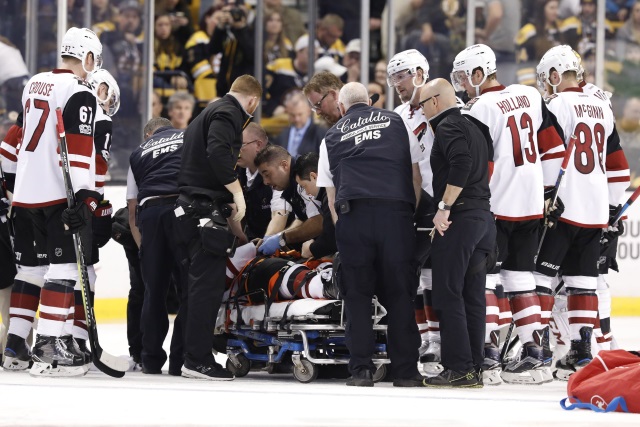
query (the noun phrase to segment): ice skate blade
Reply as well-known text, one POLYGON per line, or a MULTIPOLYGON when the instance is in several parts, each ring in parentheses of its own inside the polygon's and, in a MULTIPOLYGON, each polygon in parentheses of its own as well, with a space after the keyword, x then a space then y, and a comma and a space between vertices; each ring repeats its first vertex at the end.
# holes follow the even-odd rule
POLYGON ((431 377, 439 375, 443 370, 443 366, 438 362, 426 362, 428 363, 423 363, 423 369, 426 375, 427 376, 431 377))
POLYGON ((24 371, 29 369, 30 361, 22 361, 16 358, 5 356, 2 367, 6 371, 24 371))
POLYGON ((75 377, 84 376, 86 373, 83 366, 61 366, 53 367, 52 364, 44 362, 35 362, 29 372, 31 376, 38 377, 46 376, 53 377, 75 377))
POLYGON ((487 370, 482 372, 484 385, 488 385, 493 386, 499 385, 503 383, 503 381, 500 374, 502 370, 498 369, 490 369, 492 370, 487 370))
POLYGON ((501 376, 502 379, 505 383, 510 384, 538 385, 550 382, 553 380, 552 374, 548 368, 541 368, 517 373, 502 371, 501 376))

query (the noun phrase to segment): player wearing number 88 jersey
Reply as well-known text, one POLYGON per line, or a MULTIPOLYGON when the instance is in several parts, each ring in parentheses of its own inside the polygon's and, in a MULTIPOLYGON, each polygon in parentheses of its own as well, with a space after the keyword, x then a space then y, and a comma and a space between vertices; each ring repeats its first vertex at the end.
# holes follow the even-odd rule
MULTIPOLYGON (((520 85, 502 86, 496 78, 497 69, 494 52, 487 45, 475 45, 464 50, 455 57, 451 78, 456 90, 465 90, 472 99, 462 109, 463 114, 481 129, 490 145, 489 149, 490 169, 491 209, 496 218, 498 253, 498 261, 501 265, 499 279, 508 295, 518 335, 524 346, 520 363, 507 365, 500 376, 507 382, 541 383, 551 380, 550 359, 544 355, 542 338, 547 332, 547 319, 542 317, 542 312, 550 311, 551 307, 542 310, 533 275, 540 220, 543 216, 545 186, 553 186, 565 151, 561 135, 536 88, 520 85)), ((495 299, 487 298, 487 331, 484 369, 488 372, 494 370, 495 364, 489 362, 497 344, 490 341, 490 322, 490 306, 495 299)), ((484 375, 489 384, 500 381, 484 375)), ((498 307, 494 307, 493 316, 497 314, 498 307)))
POLYGON ((566 143, 575 136, 575 148, 569 160, 564 181, 559 190, 559 196, 564 200, 565 208, 556 229, 550 231, 542 244, 536 265, 535 281, 538 286, 550 288, 554 277, 560 268, 567 290, 567 299, 571 345, 568 354, 557 362, 557 378, 567 379, 572 373, 586 365, 591 359, 591 337, 598 309, 598 300, 596 294, 601 235, 609 220, 609 205, 618 206, 630 181, 628 164, 621 147, 608 97, 595 91, 584 92, 577 81, 580 68, 579 61, 570 46, 556 46, 545 53, 537 68, 538 78, 550 95, 546 100, 549 110, 557 119, 564 132, 566 143))

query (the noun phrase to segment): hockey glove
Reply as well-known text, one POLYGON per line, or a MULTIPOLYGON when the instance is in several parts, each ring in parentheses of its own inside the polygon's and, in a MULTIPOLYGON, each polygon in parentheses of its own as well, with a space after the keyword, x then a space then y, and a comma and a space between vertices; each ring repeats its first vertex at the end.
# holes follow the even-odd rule
POLYGON ((6 220, 11 203, 8 199, 3 197, 4 198, 0 198, 0 218, 2 218, 2 222, 5 222, 6 220))
MULTIPOLYGON (((624 224, 622 220, 619 220, 616 224, 612 225, 610 224, 606 230, 603 233, 601 240, 601 245, 605 246, 611 243, 618 237, 624 233, 624 224)), ((618 214, 621 208, 621 205, 615 206, 609 204, 609 216, 610 222, 618 214)))
POLYGON ((261 254, 270 256, 274 254, 276 250, 280 248, 280 238, 281 232, 271 236, 265 237, 261 245, 258 250, 261 254))
POLYGON ((565 209, 565 207, 561 199, 558 196, 554 205, 550 206, 552 200, 554 195, 555 188, 551 188, 545 191, 545 199, 546 217, 545 226, 553 230, 557 225, 558 221, 565 209))
POLYGON ((112 223, 112 206, 108 200, 102 200, 99 204, 94 213, 95 218, 92 225, 94 242, 100 249, 111 239, 112 223))
POLYGON ((76 202, 75 206, 68 208, 63 211, 61 216, 65 229, 65 234, 72 234, 76 233, 89 222, 90 217, 95 212, 99 205, 97 198, 101 196, 96 192, 88 190, 81 190, 76 193, 76 202))

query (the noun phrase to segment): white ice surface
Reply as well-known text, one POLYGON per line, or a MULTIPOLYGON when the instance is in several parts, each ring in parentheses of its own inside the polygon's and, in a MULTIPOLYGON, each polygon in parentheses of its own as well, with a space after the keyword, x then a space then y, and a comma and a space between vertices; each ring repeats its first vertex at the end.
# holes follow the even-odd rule
MULTIPOLYGON (((300 384, 289 374, 270 375, 262 372, 250 372, 248 376, 229 382, 214 382, 173 377, 166 374, 167 365, 163 375, 147 375, 140 373, 127 373, 123 379, 114 379, 93 371, 81 378, 72 379, 50 378, 34 378, 25 373, 0 372, 0 426, 373 426, 489 426, 493 427, 510 426, 582 426, 640 426, 640 415, 622 414, 599 414, 583 410, 563 411, 558 403, 566 394, 566 383, 558 381, 540 386, 523 386, 505 385, 469 390, 396 389, 389 383, 376 384, 373 388, 346 387, 343 380, 317 380, 309 384, 300 384)), ((116 355, 127 354, 126 329, 125 324, 103 324, 98 326, 104 350, 116 355)), ((624 349, 640 349, 639 318, 613 318, 612 324, 617 340, 624 349)))

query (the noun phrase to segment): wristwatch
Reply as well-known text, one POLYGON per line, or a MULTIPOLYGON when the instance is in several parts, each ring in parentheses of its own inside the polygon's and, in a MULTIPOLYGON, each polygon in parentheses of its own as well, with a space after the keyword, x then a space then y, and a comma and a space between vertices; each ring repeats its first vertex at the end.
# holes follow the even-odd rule
POLYGON ((447 211, 451 210, 451 206, 444 203, 445 202, 441 200, 438 204, 438 209, 440 210, 447 211))
POLYGON ((283 231, 280 235, 279 240, 279 244, 280 248, 283 248, 287 246, 286 240, 285 238, 285 234, 283 231))

